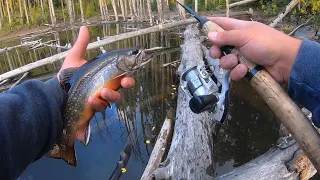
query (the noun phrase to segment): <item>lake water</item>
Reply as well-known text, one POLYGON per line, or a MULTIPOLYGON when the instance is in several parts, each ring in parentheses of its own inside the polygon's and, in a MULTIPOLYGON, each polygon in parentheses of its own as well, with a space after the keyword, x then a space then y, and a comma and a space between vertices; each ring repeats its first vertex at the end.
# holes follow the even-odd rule
MULTIPOLYGON (((54 160, 45 157, 30 165, 20 178, 22 180, 40 180, 45 179, 49 180, 64 179, 89 179, 100 180, 109 178, 119 161, 119 155, 125 146, 129 134, 133 143, 133 147, 130 159, 126 167, 127 171, 122 175, 121 179, 139 179, 143 172, 167 112, 172 107, 176 106, 178 79, 176 73, 177 65, 162 67, 163 64, 180 59, 179 45, 183 42, 179 36, 184 30, 179 28, 132 38, 103 46, 107 50, 111 50, 128 47, 139 46, 146 48, 159 47, 166 47, 165 50, 152 52, 154 57, 152 62, 132 75, 136 81, 135 89, 121 90, 125 100, 118 104, 113 104, 113 108, 106 110, 106 121, 104 121, 101 114, 97 113, 91 122, 92 130, 91 143, 86 147, 77 142, 75 147, 79 166, 75 167, 68 166, 63 160, 54 160)), ((220 175, 230 171, 235 168, 262 154, 274 145, 278 137, 278 130, 279 124, 271 111, 266 104, 256 93, 246 81, 231 84, 230 103, 230 110, 227 121, 222 125, 220 131, 215 140, 214 150, 215 174, 220 175)), ((33 50, 24 47, 0 55, 0 73, 6 72, 12 68, 47 57, 62 51, 61 49, 47 47, 33 50)), ((142 28, 144 24, 108 24, 90 27, 91 41, 95 41, 98 36, 102 38, 131 30, 135 28, 142 28)), ((53 40, 63 46, 68 43, 73 43, 79 30, 75 29, 35 37, 31 40, 42 39, 42 42, 53 40)), ((45 79, 55 74, 63 62, 59 62, 36 69, 32 73, 33 77, 45 79)), ((90 59, 101 53, 100 50, 87 51, 86 59, 90 59)), ((9 42, 3 43, 2 47, 20 44, 20 38, 9 42)))

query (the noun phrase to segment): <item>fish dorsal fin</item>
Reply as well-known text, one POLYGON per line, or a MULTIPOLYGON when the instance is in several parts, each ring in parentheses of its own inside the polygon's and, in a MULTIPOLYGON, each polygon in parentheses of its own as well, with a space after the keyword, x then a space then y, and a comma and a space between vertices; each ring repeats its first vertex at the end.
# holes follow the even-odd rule
POLYGON ((68 92, 71 86, 71 83, 70 82, 72 78, 75 73, 79 68, 77 67, 71 67, 73 68, 68 68, 61 71, 59 76, 59 80, 61 85, 66 92, 68 92))

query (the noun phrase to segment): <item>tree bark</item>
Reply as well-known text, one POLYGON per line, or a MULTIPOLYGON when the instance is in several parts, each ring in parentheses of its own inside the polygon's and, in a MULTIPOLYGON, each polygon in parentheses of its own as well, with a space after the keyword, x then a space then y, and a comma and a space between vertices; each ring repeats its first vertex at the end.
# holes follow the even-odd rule
MULTIPOLYGON (((178 4, 176 5, 179 10, 179 16, 181 20, 187 19, 186 18, 185 9, 181 6, 178 4)), ((179 3, 184 4, 184 0, 177 0, 179 3)))
POLYGON ((8 15, 9 25, 11 26, 12 23, 10 9, 9 8, 9 4, 8 0, 6 0, 7 13, 8 15))
POLYGON ((128 4, 127 0, 124 0, 124 7, 125 15, 127 18, 128 14, 128 4))
POLYGON ((160 22, 163 22, 163 13, 162 0, 157 0, 157 7, 159 15, 159 18, 160 22))
POLYGON ((82 0, 79 0, 80 8, 81 16, 81 20, 83 24, 85 21, 84 16, 83 5, 82 0))
POLYGON ((207 10, 208 4, 208 0, 205 0, 205 10, 207 10))
POLYGON ((115 21, 119 21, 117 10, 117 6, 116 5, 115 0, 111 0, 114 12, 115 17, 115 21))
POLYGON ((229 4, 229 0, 226 0, 226 17, 228 17, 229 19, 230 13, 229 4))
POLYGON ((42 12, 42 21, 46 20, 45 19, 45 13, 43 4, 43 0, 40 0, 40 4, 42 12))
POLYGON ((54 26, 56 23, 55 11, 54 10, 53 1, 52 0, 48 0, 50 14, 51 20, 52 25, 54 26))
MULTIPOLYGON (((178 92, 178 99, 173 139, 171 145, 167 158, 163 164, 163 167, 157 169, 154 172, 156 179, 170 179, 168 178, 177 179, 212 179, 214 175, 213 162, 213 137, 215 124, 212 119, 212 114, 205 112, 199 114, 195 114, 190 110, 189 103, 190 98, 181 88, 181 83, 178 92)), ((181 76, 181 73, 190 68, 197 65, 204 65, 202 47, 199 35, 199 31, 196 25, 189 25, 184 34, 184 42, 181 48, 182 52, 181 63, 178 72, 181 76)))
POLYGON ((24 5, 24 9, 27 22, 28 26, 30 26, 30 23, 28 13, 26 2, 26 0, 23 0, 24 5))
POLYGON ((23 14, 21 1, 22 0, 18 0, 19 9, 20 17, 21 18, 23 18, 23 14))
POLYGON ((198 12, 198 0, 195 0, 195 12, 198 12))
POLYGON ((151 0, 147 0, 147 7, 149 15, 150 21, 150 25, 154 24, 153 23, 153 18, 151 6, 151 0))
POLYGON ((135 7, 137 7, 136 4, 137 4, 136 1, 137 0, 132 0, 132 5, 133 13, 135 17, 138 17, 137 10, 137 8, 135 7))
POLYGON ((0 29, 2 29, 3 25, 4 14, 3 9, 3 3, 1 0, 0 5, 0 29))
POLYGON ((63 19, 65 23, 65 19, 64 6, 64 0, 61 0, 61 6, 63 18, 63 19))
POLYGON ((120 0, 120 5, 121 11, 123 18, 124 21, 126 21, 126 16, 125 11, 124 0, 120 0))
POLYGON ((72 0, 67 0, 67 4, 69 16, 69 20, 72 25, 74 22, 74 14, 72 4, 72 0))

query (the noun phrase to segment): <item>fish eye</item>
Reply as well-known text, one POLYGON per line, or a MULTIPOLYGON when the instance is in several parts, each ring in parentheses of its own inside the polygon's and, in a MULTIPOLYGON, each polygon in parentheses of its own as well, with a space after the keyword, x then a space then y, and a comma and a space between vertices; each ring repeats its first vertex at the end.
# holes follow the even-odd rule
POLYGON ((132 55, 137 55, 139 53, 139 49, 135 49, 132 51, 132 55))

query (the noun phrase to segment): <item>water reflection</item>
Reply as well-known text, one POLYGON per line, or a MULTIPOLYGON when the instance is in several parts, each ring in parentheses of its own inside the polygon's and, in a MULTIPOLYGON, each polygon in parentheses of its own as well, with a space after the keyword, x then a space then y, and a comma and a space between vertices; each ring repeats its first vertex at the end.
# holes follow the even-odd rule
MULTIPOLYGON (((124 149, 128 136, 134 146, 127 167, 127 171, 121 179, 139 179, 145 167, 167 112, 170 108, 176 106, 176 87, 178 83, 175 66, 162 67, 162 64, 174 61, 180 58, 180 53, 178 48, 181 43, 181 39, 177 34, 183 32, 183 29, 175 29, 169 31, 159 32, 132 38, 103 46, 107 51, 122 48, 141 46, 147 49, 155 47, 169 47, 163 51, 153 52, 154 58, 147 66, 132 74, 136 81, 136 87, 129 90, 121 91, 125 98, 120 104, 113 105, 113 109, 106 109, 107 121, 104 121, 100 113, 90 122, 93 129, 90 145, 85 148, 81 143, 76 143, 78 162, 78 167, 74 168, 68 165, 64 161, 44 158, 32 164, 19 179, 93 179, 97 180, 109 178, 119 159, 119 153, 124 149), (150 144, 146 143, 148 139, 150 144)), ((247 83, 241 82, 232 84, 231 100, 229 118, 221 128, 216 138, 214 151, 215 170, 217 175, 225 173, 267 151, 278 138, 278 126, 272 113, 267 106, 247 83)), ((66 50, 62 48, 43 47, 33 50, 23 47, 0 54, 0 73, 10 71, 10 61, 12 69, 66 50)), ((108 24, 89 27, 92 42, 98 37, 105 37, 143 27, 145 24, 108 24)), ((71 30, 47 34, 33 38, 42 40, 43 42, 53 40, 61 46, 74 42, 79 30, 71 30)), ((59 61, 32 71, 33 77, 50 77, 55 74, 63 62, 59 61)), ((85 59, 90 59, 101 53, 100 50, 91 50, 86 53, 85 59)), ((19 40, 2 45, 7 48, 10 44, 20 44, 19 40)))

